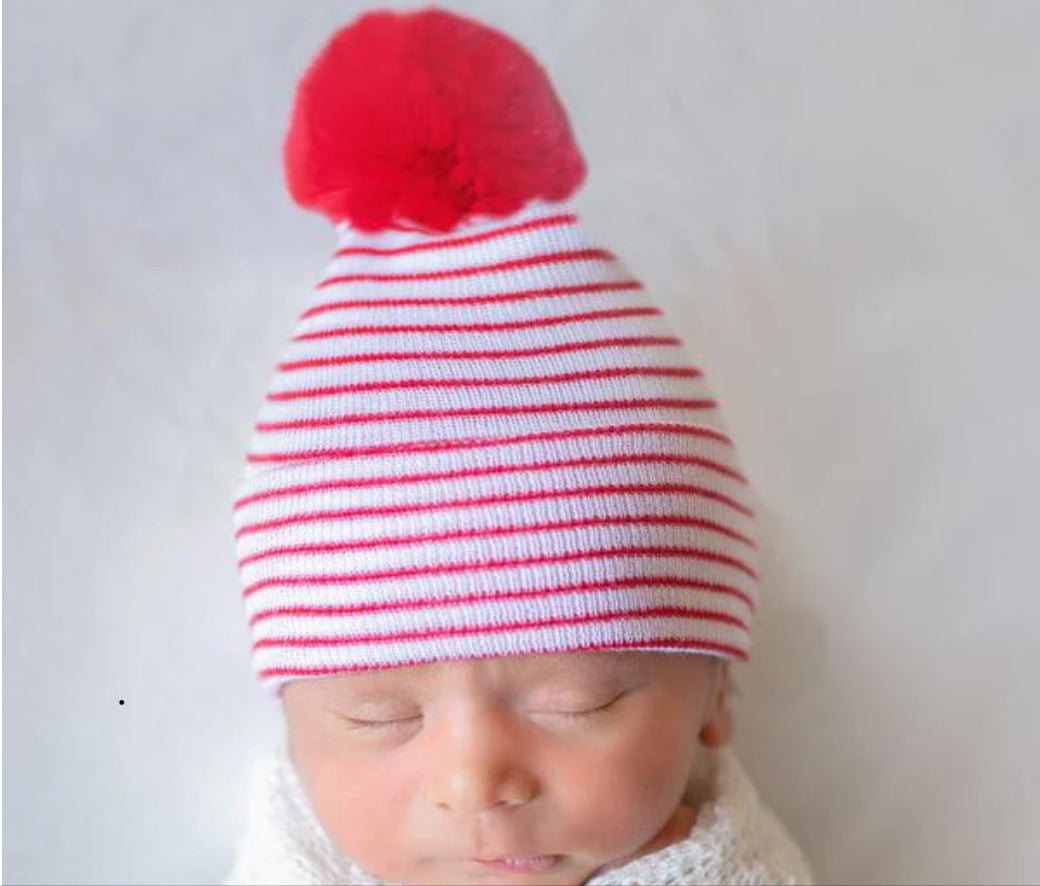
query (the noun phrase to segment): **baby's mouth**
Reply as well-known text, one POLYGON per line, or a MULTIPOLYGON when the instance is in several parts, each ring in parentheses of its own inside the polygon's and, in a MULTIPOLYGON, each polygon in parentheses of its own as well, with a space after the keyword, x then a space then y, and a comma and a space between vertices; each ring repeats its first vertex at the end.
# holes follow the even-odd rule
POLYGON ((472 862, 485 869, 506 873, 524 874, 543 873, 558 864, 562 856, 558 855, 538 855, 540 856, 485 858, 471 858, 472 862))

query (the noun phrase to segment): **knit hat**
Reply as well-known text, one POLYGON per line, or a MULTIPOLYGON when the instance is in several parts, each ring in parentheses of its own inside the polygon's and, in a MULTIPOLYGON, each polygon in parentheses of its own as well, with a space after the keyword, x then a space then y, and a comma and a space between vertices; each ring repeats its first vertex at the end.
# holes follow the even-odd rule
POLYGON ((256 675, 275 693, 289 680, 443 660, 587 650, 657 650, 747 658, 758 584, 752 494, 703 373, 642 286, 614 254, 593 242, 570 201, 587 172, 563 109, 544 71, 522 47, 498 31, 439 9, 368 13, 335 33, 299 82, 283 154, 289 190, 297 203, 330 218, 338 243, 324 275, 307 298, 260 410, 232 512, 256 675))

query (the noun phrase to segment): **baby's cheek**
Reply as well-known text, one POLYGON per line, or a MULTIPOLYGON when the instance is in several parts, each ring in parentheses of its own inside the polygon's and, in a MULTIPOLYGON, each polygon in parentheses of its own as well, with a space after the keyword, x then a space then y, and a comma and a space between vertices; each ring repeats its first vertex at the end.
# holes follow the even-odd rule
POLYGON ((574 848, 587 852, 593 860, 600 863, 634 851, 653 836, 674 812, 676 804, 674 785, 666 780, 663 772, 645 764, 641 766, 633 765, 626 771, 599 767, 587 772, 574 771, 569 793, 571 798, 568 818, 574 833, 574 848))
POLYGON ((569 780, 573 796, 581 796, 585 823, 582 829, 605 860, 634 852, 654 837, 674 814, 680 802, 696 753, 695 738, 663 715, 656 716, 657 728, 652 732, 644 725, 654 712, 640 712, 647 715, 600 759, 589 758, 587 766, 579 759, 571 761, 569 780))
POLYGON ((340 852, 382 879, 391 879, 399 873, 397 867, 407 855, 398 843, 402 813, 395 805, 394 791, 371 782, 371 778, 356 772, 347 777, 341 772, 332 770, 314 774, 312 795, 314 811, 321 825, 340 852))

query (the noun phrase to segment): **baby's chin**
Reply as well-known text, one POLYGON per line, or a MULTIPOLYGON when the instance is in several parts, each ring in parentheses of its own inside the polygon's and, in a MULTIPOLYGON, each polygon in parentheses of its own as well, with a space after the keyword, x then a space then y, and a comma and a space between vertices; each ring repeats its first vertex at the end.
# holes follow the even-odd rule
POLYGON ((375 875, 381 880, 401 886, 444 886, 449 883, 455 886, 533 886, 580 886, 605 866, 574 855, 557 855, 552 857, 550 864, 542 860, 528 867, 497 865, 462 859, 431 859, 406 874, 375 875))
POLYGON ((699 807, 685 800, 679 803, 674 813, 655 835, 635 851, 605 859, 595 860, 584 854, 559 854, 533 859, 527 864, 511 862, 504 863, 482 862, 475 859, 455 858, 423 858, 403 872, 399 867, 394 871, 382 874, 370 869, 381 880, 401 886, 442 886, 449 883, 458 886, 483 886, 488 883, 506 886, 581 886, 593 877, 622 866, 687 838, 695 824, 699 807))

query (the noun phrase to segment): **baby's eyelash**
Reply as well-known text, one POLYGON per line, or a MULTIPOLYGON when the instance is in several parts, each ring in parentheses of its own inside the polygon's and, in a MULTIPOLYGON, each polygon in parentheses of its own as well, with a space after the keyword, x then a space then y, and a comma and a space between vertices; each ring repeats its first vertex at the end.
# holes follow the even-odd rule
POLYGON ((385 727, 396 727, 421 719, 421 714, 414 717, 383 721, 378 721, 362 720, 344 717, 342 719, 348 724, 349 728, 356 729, 371 729, 385 727))
POLYGON ((560 716, 578 718, 588 717, 608 710, 627 693, 621 693, 603 705, 590 709, 582 711, 553 711, 548 713, 560 716))
MULTIPOLYGON (((423 719, 421 714, 413 717, 382 721, 363 720, 345 717, 341 718, 348 724, 349 728, 363 730, 381 728, 397 728, 414 721, 423 719)), ((605 712, 628 693, 622 692, 606 703, 595 708, 581 711, 554 711, 544 712, 568 718, 584 718, 605 712)))

